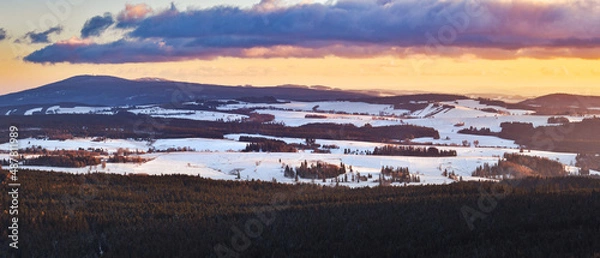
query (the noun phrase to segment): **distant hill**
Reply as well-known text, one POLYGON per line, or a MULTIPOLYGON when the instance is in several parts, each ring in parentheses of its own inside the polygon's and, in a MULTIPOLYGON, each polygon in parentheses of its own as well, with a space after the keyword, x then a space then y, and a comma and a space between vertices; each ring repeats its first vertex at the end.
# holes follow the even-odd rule
POLYGON ((600 96, 588 96, 565 94, 551 94, 523 101, 519 103, 520 105, 532 107, 540 114, 556 115, 561 114, 567 115, 572 114, 581 114, 600 113, 600 96))
POLYGON ((552 94, 526 100, 520 103, 534 107, 538 106, 551 107, 579 107, 583 108, 596 107, 600 107, 600 96, 588 96, 565 94, 552 94))
MULTIPOLYGON (((20 114, 30 109, 37 109, 42 108, 42 113, 46 109, 54 105, 67 103, 71 106, 116 106, 177 103, 223 99, 253 100, 257 101, 265 99, 273 101, 280 99, 295 101, 315 101, 344 100, 359 101, 377 104, 392 104, 396 109, 418 110, 426 107, 429 102, 447 102, 470 98, 464 95, 442 94, 422 94, 391 96, 382 97, 382 92, 377 90, 352 91, 335 89, 325 86, 283 85, 270 87, 232 86, 178 82, 157 78, 146 78, 131 80, 116 77, 83 75, 73 77, 36 88, 0 96, 0 115, 8 113, 15 114, 20 114)), ((526 100, 518 103, 507 103, 498 100, 478 99, 483 104, 499 106, 515 109, 528 109, 535 110, 539 114, 555 115, 560 114, 600 114, 600 96, 584 96, 564 94, 553 94, 526 100)))
POLYGON ((159 79, 152 79, 130 80, 107 76, 89 76, 78 76, 32 89, 0 96, 0 106, 22 106, 34 104, 43 105, 61 103, 80 103, 88 105, 116 106, 181 102, 211 99, 232 99, 248 97, 263 97, 268 96, 280 99, 303 101, 315 101, 366 98, 369 94, 356 92, 326 89, 321 87, 317 89, 285 86, 265 87, 228 86, 175 82, 159 79))
POLYGON ((433 102, 446 102, 459 100, 464 99, 468 99, 470 98, 462 95, 442 94, 435 94, 423 94, 407 95, 395 96, 377 97, 373 97, 361 99, 361 101, 374 104, 388 104, 393 105, 395 109, 404 109, 409 110, 412 112, 422 109, 428 106, 428 103, 433 102))
POLYGON ((463 99, 469 99, 469 97, 461 95, 445 94, 436 94, 433 93, 429 94, 420 94, 406 95, 396 96, 380 97, 368 98, 363 101, 384 104, 407 103, 412 102, 431 101, 440 102, 453 101, 463 99))
POLYGON ((585 96, 577 95, 565 94, 559 93, 561 94, 552 94, 531 99, 526 100, 520 103, 521 104, 537 108, 539 107, 550 108, 558 108, 579 109, 600 108, 600 96, 585 96))

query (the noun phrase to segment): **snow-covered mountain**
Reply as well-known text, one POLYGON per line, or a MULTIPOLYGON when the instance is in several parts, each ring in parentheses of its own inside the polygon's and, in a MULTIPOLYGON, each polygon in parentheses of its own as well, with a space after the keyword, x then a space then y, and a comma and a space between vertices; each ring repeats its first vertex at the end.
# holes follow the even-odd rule
POLYGON ((0 96, 0 107, 38 104, 77 103, 89 105, 116 106, 164 103, 194 101, 200 99, 231 99, 247 97, 258 97, 271 96, 277 98, 293 100, 307 100, 311 101, 322 100, 351 99, 362 98, 371 96, 365 93, 327 89, 320 87, 316 88, 288 86, 262 87, 212 85, 169 81, 162 79, 152 79, 130 80, 107 76, 86 76, 77 76, 36 88, 0 96))

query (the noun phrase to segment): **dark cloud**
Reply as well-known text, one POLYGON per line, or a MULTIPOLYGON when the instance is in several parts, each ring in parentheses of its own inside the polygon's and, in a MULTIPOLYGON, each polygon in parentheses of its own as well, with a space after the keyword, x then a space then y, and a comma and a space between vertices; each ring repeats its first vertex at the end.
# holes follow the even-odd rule
POLYGON ((223 6, 205 9, 180 11, 173 7, 163 12, 155 12, 146 5, 130 5, 117 16, 117 27, 128 27, 133 29, 124 39, 108 44, 92 44, 72 46, 56 44, 32 53, 26 60, 36 62, 108 63, 165 61, 192 59, 207 59, 219 56, 252 57, 319 57, 331 55, 346 57, 367 57, 381 55, 407 56, 413 54, 423 54, 447 56, 459 56, 470 51, 484 57, 502 58, 498 53, 505 53, 507 58, 516 58, 527 52, 537 59, 543 54, 563 56, 594 53, 584 49, 599 48, 600 28, 600 11, 587 0, 577 0, 566 3, 546 3, 527 1, 479 1, 473 0, 451 1, 423 0, 375 0, 369 1, 341 0, 331 4, 303 4, 285 7, 279 0, 262 0, 259 4, 247 9, 223 6), (564 48, 573 49, 565 53, 564 48), (495 54, 485 54, 486 50, 495 54))
POLYGON ((55 26, 57 27, 50 28, 47 30, 39 33, 33 32, 33 31, 26 34, 25 37, 30 39, 31 43, 50 43, 48 36, 53 33, 59 34, 62 32, 63 28, 60 26, 55 26))
POLYGON ((183 47, 186 42, 179 40, 172 40, 168 43, 149 40, 137 41, 120 40, 107 44, 97 44, 81 42, 74 43, 68 42, 61 42, 46 47, 31 54, 24 59, 25 61, 43 63, 51 63, 64 62, 68 60, 73 63, 121 63, 144 62, 153 62, 186 60, 192 57, 195 59, 213 59, 219 56, 237 56, 241 54, 239 49, 228 49, 197 47, 183 47))
MULTIPOLYGON (((575 6, 550 5, 528 2, 514 3, 510 2, 443 1, 426 0, 416 1, 340 1, 333 5, 312 4, 278 8, 274 0, 265 0, 251 10, 232 7, 221 7, 183 12, 176 15, 157 14, 141 21, 130 36, 142 38, 193 38, 198 43, 204 42, 212 46, 217 39, 222 47, 247 47, 268 46, 272 43, 290 42, 290 45, 307 47, 342 44, 371 44, 407 47, 435 44, 469 47, 494 47, 515 49, 530 46, 542 46, 565 37, 587 37, 591 34, 580 34, 579 27, 593 24, 600 21, 583 8, 575 6), (574 15, 587 14, 588 20, 573 19, 574 15), (240 42, 246 42, 245 46, 240 46, 240 42), (266 9, 271 11, 258 11, 266 9)), ((600 36, 597 28, 593 33, 600 36)))
POLYGON ((88 20, 84 25, 81 31, 81 37, 86 38, 92 36, 98 36, 103 33, 106 29, 115 23, 111 13, 105 13, 104 16, 96 16, 88 20))
POLYGON ((1 41, 7 38, 7 35, 6 30, 5 30, 2 28, 0 28, 0 41, 1 41))

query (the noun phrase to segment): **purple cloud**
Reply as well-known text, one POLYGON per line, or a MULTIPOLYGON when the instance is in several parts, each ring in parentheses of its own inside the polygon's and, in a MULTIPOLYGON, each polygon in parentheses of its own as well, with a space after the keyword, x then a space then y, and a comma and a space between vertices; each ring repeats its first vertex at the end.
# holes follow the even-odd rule
POLYGON ((91 36, 99 36, 108 28, 115 23, 111 13, 105 13, 104 16, 96 16, 86 21, 81 31, 81 38, 87 38, 91 36))
POLYGON ((251 8, 245 9, 225 6, 195 10, 179 11, 173 6, 167 11, 155 12, 146 5, 128 6, 118 17, 118 27, 134 28, 124 39, 112 43, 70 46, 62 44, 51 45, 28 56, 24 60, 34 62, 110 63, 165 61, 214 58, 220 56, 228 56, 248 58, 291 57, 321 57, 331 55, 346 57, 368 57, 382 55, 406 56, 413 54, 424 54, 448 56, 457 56, 467 53, 473 53, 484 58, 517 58, 528 52, 534 57, 570 56, 588 58, 600 56, 589 49, 600 48, 600 11, 589 1, 581 0, 558 4, 533 2, 464 0, 460 1, 412 0, 376 0, 370 1, 342 0, 330 5, 318 4, 306 4, 283 6, 276 0, 265 0, 251 8))
POLYGON ((149 40, 134 40, 136 41, 121 40, 107 44, 96 44, 89 41, 84 41, 77 39, 72 39, 68 41, 59 42, 34 52, 24 59, 29 62, 50 63, 64 62, 64 60, 72 60, 73 63, 124 63, 147 62, 151 60, 155 62, 186 60, 191 58, 198 59, 213 59, 219 56, 237 56, 241 54, 239 49, 229 49, 198 47, 184 47, 186 41, 178 40, 161 41, 149 40))
POLYGON ((1 41, 7 38, 7 35, 6 30, 5 30, 2 28, 0 28, 0 41, 1 41))
POLYGON ((58 26, 50 28, 48 30, 41 32, 38 33, 33 31, 26 34, 25 37, 30 39, 31 43, 51 43, 49 39, 49 35, 53 33, 59 34, 62 32, 63 28, 61 26, 58 26))

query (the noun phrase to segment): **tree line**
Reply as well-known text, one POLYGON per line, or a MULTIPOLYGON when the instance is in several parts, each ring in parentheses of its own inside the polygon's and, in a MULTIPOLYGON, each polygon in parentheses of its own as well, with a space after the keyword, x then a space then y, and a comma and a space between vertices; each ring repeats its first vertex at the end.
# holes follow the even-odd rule
POLYGON ((22 164, 28 166, 41 166, 58 167, 75 168, 79 168, 89 166, 93 166, 101 164, 101 160, 99 157, 86 155, 74 155, 69 154, 65 155, 58 156, 50 155, 43 155, 32 158, 25 159, 21 160, 22 164))
MULTIPOLYGON (((440 150, 434 147, 420 147, 412 146, 390 145, 386 145, 381 147, 376 147, 371 151, 366 151, 365 153, 366 155, 385 156, 408 156, 431 157, 450 157, 457 156, 457 152, 454 150, 440 150)), ((350 154, 357 153, 355 150, 354 152, 349 149, 345 149, 343 154, 350 154)))
POLYGON ((590 169, 597 170, 595 171, 600 171, 600 154, 582 153, 578 153, 576 157, 576 166, 581 168, 580 174, 585 175, 589 175, 590 169))
POLYGON ((341 163, 339 166, 319 161, 320 162, 313 163, 309 166, 306 160, 301 163, 300 167, 292 168, 286 165, 284 169, 284 176, 291 178, 295 178, 297 182, 299 178, 308 179, 320 179, 326 182, 326 179, 332 178, 336 178, 340 175, 346 174, 347 171, 345 163, 341 163))
POLYGON ((279 140, 269 139, 265 139, 258 142, 254 142, 247 144, 245 148, 242 152, 297 152, 297 149, 283 141, 279 140))
POLYGON ((508 153, 504 153, 504 159, 499 160, 497 164, 493 165, 485 164, 476 168, 472 175, 475 176, 489 178, 500 179, 521 178, 530 176, 553 177, 565 176, 568 174, 565 169, 562 163, 543 157, 531 156, 508 153))
MULTIPOLYGON (((121 175, 100 173, 80 174, 41 172, 22 170, 19 175, 23 193, 19 207, 19 250, 15 257, 221 257, 284 257, 288 256, 311 257, 469 257, 474 255, 500 257, 594 257, 600 255, 600 221, 597 216, 600 205, 600 180, 579 177, 531 178, 494 182, 462 182, 446 185, 365 188, 329 187, 301 184, 296 185, 245 181, 222 181, 182 175, 154 176, 121 175), (460 210, 469 207, 481 213, 482 217, 466 217, 460 210), (494 206, 485 206, 485 211, 478 206, 482 198, 495 198, 494 206), (469 228, 466 219, 472 219, 473 229, 469 228)), ((0 251, 10 258, 13 253, 4 241, 0 251)), ((8 171, 0 171, 0 184, 7 184, 8 171)), ((1 194, 0 203, 10 203, 10 195, 1 194)), ((0 221, 10 221, 9 214, 0 213, 0 221)), ((0 234, 8 236, 8 227, 2 227, 0 234)))
POLYGON ((498 134, 497 132, 493 132, 490 128, 482 127, 484 128, 478 128, 471 126, 468 128, 464 128, 458 131, 458 133, 465 134, 477 135, 488 136, 497 136, 498 134))
POLYGON ((506 122, 501 124, 502 129, 498 136, 502 138, 514 140, 518 144, 526 146, 531 149, 567 152, 600 154, 600 134, 596 133, 600 131, 600 118, 587 118, 579 122, 566 123, 558 125, 534 127, 532 123, 512 122, 506 122))
POLYGON ((396 168, 389 166, 382 166, 379 180, 382 184, 384 182, 388 183, 392 183, 396 182, 399 183, 403 183, 420 182, 420 176, 411 174, 410 175, 409 168, 405 167, 396 167, 396 168))
MULTIPOLYGON (((219 121, 199 121, 183 119, 161 118, 152 117, 147 115, 138 115, 127 112, 120 112, 115 115, 71 114, 44 116, 13 116, 9 119, 0 120, 0 128, 7 128, 11 125, 17 125, 23 129, 20 133, 22 138, 33 138, 68 139, 79 137, 103 137, 115 139, 128 139, 189 138, 205 138, 223 139, 225 134, 240 134, 244 133, 268 135, 276 137, 308 138, 319 139, 371 141, 378 142, 385 142, 423 137, 428 137, 439 139, 439 132, 433 128, 410 125, 398 125, 375 127, 369 125, 360 127, 349 124, 319 123, 292 127, 276 123, 263 123, 263 118, 249 119, 242 121, 225 122, 219 121), (39 128, 39 130, 25 130, 25 128, 39 128)), ((8 134, 0 134, 0 141, 7 141, 8 134)))

